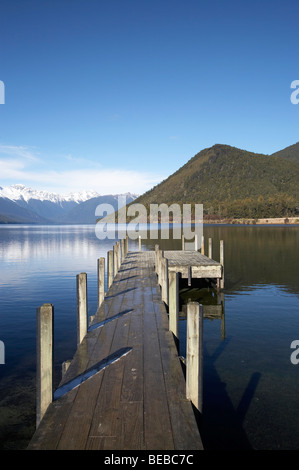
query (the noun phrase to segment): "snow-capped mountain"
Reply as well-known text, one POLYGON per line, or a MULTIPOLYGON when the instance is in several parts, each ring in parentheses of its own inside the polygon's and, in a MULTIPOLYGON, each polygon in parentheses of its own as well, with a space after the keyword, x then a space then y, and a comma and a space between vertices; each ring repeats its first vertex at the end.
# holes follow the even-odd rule
POLYGON ((7 222, 13 221, 23 223, 70 223, 74 224, 79 223, 95 223, 95 210, 98 205, 102 203, 110 203, 117 211, 119 199, 123 205, 130 203, 138 196, 130 193, 119 195, 100 195, 94 191, 86 191, 62 195, 33 189, 29 188, 22 184, 16 184, 8 187, 0 187, 0 221, 7 222))
POLYGON ((22 184, 16 184, 4 188, 0 187, 0 197, 5 197, 13 201, 23 200, 27 202, 31 199, 36 199, 42 201, 49 201, 55 203, 62 203, 67 201, 71 201, 77 203, 79 203, 100 195, 94 191, 86 191, 66 194, 62 195, 45 191, 29 188, 22 184))

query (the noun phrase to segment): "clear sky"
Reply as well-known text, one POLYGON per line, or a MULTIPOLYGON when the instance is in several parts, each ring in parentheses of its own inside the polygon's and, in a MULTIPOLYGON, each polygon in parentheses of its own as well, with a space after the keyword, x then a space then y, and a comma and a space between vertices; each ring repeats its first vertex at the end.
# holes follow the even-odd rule
POLYGON ((0 79, 5 86, 5 103, 0 105, 0 186, 21 183, 31 187, 60 193, 92 189, 102 194, 128 192, 142 193, 170 175, 201 150, 217 143, 227 144, 254 152, 270 154, 298 142, 299 106, 291 103, 291 82, 299 79, 298 0, 86 0, 0 0, 0 79))

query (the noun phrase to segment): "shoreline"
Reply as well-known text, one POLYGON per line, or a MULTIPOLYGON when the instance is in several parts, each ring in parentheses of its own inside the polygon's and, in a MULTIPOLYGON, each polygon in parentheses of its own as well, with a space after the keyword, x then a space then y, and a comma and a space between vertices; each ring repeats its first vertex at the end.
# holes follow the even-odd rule
POLYGON ((288 218, 266 218, 254 219, 250 218, 230 219, 232 218, 215 220, 204 219, 203 222, 205 224, 216 225, 220 224, 239 225, 299 225, 299 217, 292 217, 288 218))
MULTIPOLYGON (((250 218, 244 218, 236 219, 232 218, 214 219, 203 219, 203 224, 206 225, 270 225, 299 225, 299 217, 291 217, 287 218, 262 218, 258 219, 250 218)), ((69 223, 65 224, 61 223, 41 224, 36 223, 12 222, 0 222, 0 226, 6 226, 10 225, 15 226, 17 225, 24 226, 73 226, 96 225, 100 220, 96 220, 95 222, 91 223, 69 223)), ((113 220, 105 220, 106 223, 110 223, 118 225, 118 222, 113 220)), ((169 222, 171 224, 179 223, 175 221, 170 219, 169 222)), ((146 221, 148 222, 140 222, 143 223, 149 224, 154 222, 146 221)), ((196 222, 191 218, 191 225, 196 222)), ((126 223, 127 224, 133 221, 131 220, 127 220, 126 223)), ((104 222, 104 219, 101 220, 104 222)))

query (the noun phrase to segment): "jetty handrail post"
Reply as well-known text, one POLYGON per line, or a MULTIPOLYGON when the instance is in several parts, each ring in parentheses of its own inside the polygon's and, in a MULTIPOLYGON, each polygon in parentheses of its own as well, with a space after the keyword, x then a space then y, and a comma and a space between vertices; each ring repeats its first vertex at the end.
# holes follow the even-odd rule
POLYGON ((122 261, 124 260, 126 255, 125 252, 125 239, 121 239, 121 257, 122 261))
POLYGON ((114 270, 113 268, 114 273, 114 277, 115 277, 118 271, 118 263, 117 248, 117 244, 113 245, 113 262, 114 270))
POLYGON ((204 236, 202 236, 201 247, 201 254, 203 254, 204 256, 205 251, 204 240, 204 236))
POLYGON ((164 300, 165 298, 165 264, 164 260, 165 260, 164 256, 164 252, 163 251, 163 256, 161 258, 161 293, 162 301, 166 301, 164 300))
POLYGON ((129 238, 127 233, 125 241, 125 253, 127 256, 129 249, 129 238))
POLYGON ((196 302, 189 302, 187 305, 187 339, 186 362, 186 398, 190 400, 198 411, 202 414, 203 390, 203 306, 196 302))
POLYGON ((179 325, 178 321, 179 317, 179 274, 173 271, 169 271, 169 329, 173 334, 176 340, 177 344, 179 340, 179 325))
POLYGON ((158 283, 162 288, 162 260, 164 256, 164 251, 159 249, 158 254, 158 283))
POLYGON ((224 288, 224 241, 222 240, 220 240, 220 263, 222 266, 222 275, 220 283, 221 290, 222 289, 224 288))
POLYGON ((198 251, 198 236, 199 235, 195 234, 194 239, 194 250, 197 251, 198 251))
POLYGON ((117 248, 117 265, 118 271, 121 265, 121 255, 120 242, 118 241, 116 242, 117 248))
POLYGON ((100 307, 104 299, 105 295, 105 259, 106 258, 102 257, 98 259, 98 271, 97 269, 98 275, 98 308, 100 307))
POLYGON ((140 234, 138 238, 139 246, 139 252, 142 251, 141 238, 140 234))
POLYGON ((87 273, 81 273, 76 276, 77 280, 77 345, 79 346, 87 332, 87 320, 88 316, 87 301, 87 273))
POLYGON ((108 289, 109 289, 113 282, 113 276, 114 278, 113 271, 114 265, 113 250, 109 250, 108 253, 107 258, 108 256, 108 264, 107 269, 108 273, 108 289))
POLYGON ((169 289, 168 270, 168 259, 163 256, 162 261, 162 300, 166 303, 164 304, 168 305, 169 299, 169 289))
POLYGON ((211 260, 212 258, 212 238, 209 238, 209 247, 208 256, 211 260))
POLYGON ((155 246, 155 271, 158 276, 158 265, 159 259, 158 261, 159 251, 159 246, 157 243, 155 246))
POLYGON ((164 250, 160 250, 159 253, 159 284, 161 287, 162 289, 162 284, 163 268, 163 262, 164 254, 164 250))
POLYGON ((53 400, 54 379, 53 375, 54 353, 54 308, 52 304, 47 303, 37 308, 37 369, 36 414, 36 427, 38 427, 49 405, 53 400))

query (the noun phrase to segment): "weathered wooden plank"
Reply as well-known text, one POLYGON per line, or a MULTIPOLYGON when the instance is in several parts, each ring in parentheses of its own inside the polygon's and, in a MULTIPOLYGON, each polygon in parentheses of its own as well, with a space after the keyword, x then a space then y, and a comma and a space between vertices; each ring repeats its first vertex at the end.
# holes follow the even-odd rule
POLYGON ((144 405, 145 421, 144 425, 145 433, 145 443, 147 449, 174 449, 174 445, 172 433, 171 424, 168 408, 161 358, 161 354, 157 329, 154 312, 145 309, 144 314, 144 405))
POLYGON ((138 402, 143 400, 143 340, 144 342, 143 333, 143 310, 140 309, 140 297, 138 289, 135 289, 133 296, 131 319, 130 323, 128 341, 128 345, 132 346, 132 351, 125 363, 124 375, 123 379, 121 397, 121 402, 138 402))
POLYGON ((186 265, 184 266, 193 265, 191 266, 200 265, 210 265, 208 266, 216 265, 220 265, 222 264, 198 252, 194 251, 185 251, 181 252, 177 251, 164 251, 164 255, 169 261, 169 266, 175 264, 186 265))
POLYGON ((105 437, 93 436, 89 436, 86 445, 86 450, 114 450, 118 448, 118 438, 114 436, 115 437, 105 437))
MULTIPOLYGON (((222 273, 221 266, 209 266, 205 265, 203 266, 192 266, 192 278, 205 278, 210 279, 221 278, 222 273)), ((184 278, 188 279, 189 275, 189 266, 181 265, 178 264, 174 265, 170 265, 169 267, 169 271, 180 273, 181 273, 181 277, 184 278)))
POLYGON ((118 446, 123 450, 145 450, 144 435, 143 417, 144 413, 143 406, 143 399, 142 401, 126 402, 122 402, 120 412, 119 418, 119 422, 121 427, 119 434, 119 439, 118 446))
POLYGON ((50 404, 32 439, 28 446, 28 450, 51 450, 56 449, 63 431, 64 429, 64 425, 71 411, 74 398, 79 389, 75 389, 68 394, 50 404))
MULTIPOLYGON (((97 436, 108 436, 112 437, 118 435, 119 408, 121 389, 123 379, 124 361, 120 359, 120 360, 107 368, 103 373, 103 379, 101 383, 99 392, 101 399, 97 401, 96 405, 93 411, 93 415, 91 418, 90 431, 90 435, 97 436)), ((111 344, 111 351, 114 351, 127 345, 128 329, 128 317, 122 316, 116 322, 116 326, 112 343, 111 344)))
MULTIPOLYGON (((99 400, 93 414, 89 435, 95 437, 99 436, 107 438, 112 438, 115 436, 123 436, 123 432, 122 428, 126 422, 126 426, 130 426, 130 420, 128 423, 128 416, 124 422, 124 410, 127 406, 124 407, 121 401, 121 395, 124 380, 126 376, 125 371, 125 366, 128 361, 121 361, 106 370, 103 375, 103 379, 100 392, 101 400, 99 400)), ((111 348, 113 350, 119 347, 123 347, 128 344, 128 340, 134 305, 134 296, 136 292, 135 283, 136 285, 136 275, 131 275, 128 277, 122 277, 122 280, 126 280, 127 291, 123 297, 122 308, 130 307, 131 313, 117 320, 117 324, 111 348)), ((134 448, 134 445, 128 443, 136 440, 133 433, 130 438, 127 437, 123 444, 117 443, 122 449, 123 446, 134 448)), ((107 444, 110 448, 111 440, 100 440, 101 448, 105 449, 107 444)), ((128 276, 126 272, 122 273, 120 269, 119 275, 128 276)), ((137 434, 140 439, 140 428, 137 434)), ((136 350, 131 352, 136 356, 136 350)), ((133 428, 138 428, 137 424, 133 428)))
MULTIPOLYGON (((62 436, 57 449, 83 449, 85 448, 92 420, 95 414, 95 410, 99 393, 102 388, 102 383, 106 372, 117 367, 118 362, 110 366, 102 372, 100 372, 83 384, 80 387, 74 401, 71 414, 68 419, 62 436)), ((94 364, 106 357, 112 352, 111 344, 116 330, 117 321, 108 323, 102 328, 95 346, 90 360, 87 366, 91 367, 91 362, 94 364)))

